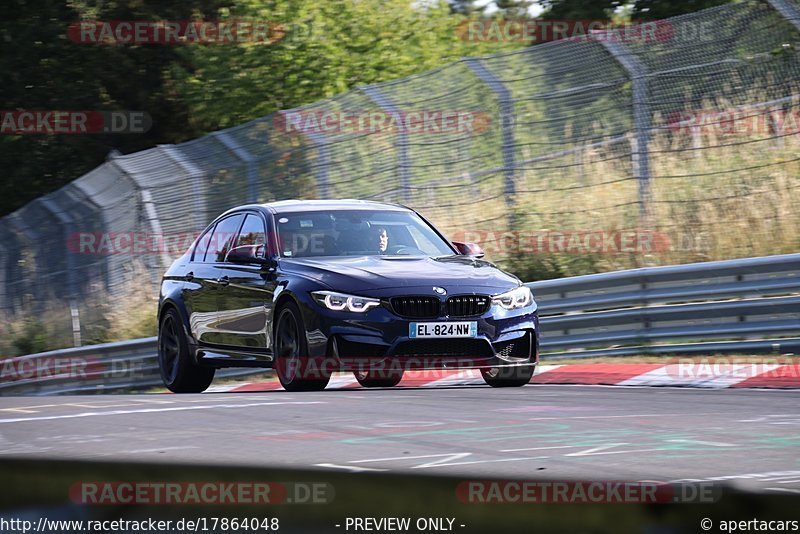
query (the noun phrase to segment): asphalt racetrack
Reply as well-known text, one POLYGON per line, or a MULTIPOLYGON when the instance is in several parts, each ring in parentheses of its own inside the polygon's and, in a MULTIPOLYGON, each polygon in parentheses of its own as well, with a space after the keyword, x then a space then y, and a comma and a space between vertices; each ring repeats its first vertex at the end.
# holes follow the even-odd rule
POLYGON ((800 392, 783 390, 702 390, 698 389, 528 385, 522 388, 496 389, 480 386, 362 390, 331 390, 314 393, 288 393, 283 391, 189 395, 160 394, 3 398, 0 402, 0 455, 4 458, 34 458, 202 464, 317 469, 344 472, 397 472, 470 476, 594 480, 716 480, 766 492, 800 495, 800 392))

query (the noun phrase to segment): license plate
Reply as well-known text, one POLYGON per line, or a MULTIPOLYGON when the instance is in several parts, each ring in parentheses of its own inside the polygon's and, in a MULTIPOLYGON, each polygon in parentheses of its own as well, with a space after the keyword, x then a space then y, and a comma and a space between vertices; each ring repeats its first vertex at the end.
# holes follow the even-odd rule
POLYGON ((413 322, 409 324, 409 338, 473 338, 477 336, 477 322, 473 321, 465 321, 463 322, 427 322, 421 323, 413 322))

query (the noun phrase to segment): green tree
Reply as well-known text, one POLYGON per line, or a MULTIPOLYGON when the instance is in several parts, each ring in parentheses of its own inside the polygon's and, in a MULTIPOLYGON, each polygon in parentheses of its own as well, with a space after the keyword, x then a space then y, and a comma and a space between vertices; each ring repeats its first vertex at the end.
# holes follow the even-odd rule
POLYGON ((468 55, 481 55, 519 44, 464 42, 456 31, 464 16, 452 13, 446 1, 420 2, 409 0, 192 0, 7 0, 0 22, 0 41, 3 47, 0 69, 5 76, 0 88, 0 109, 135 110, 149 112, 154 126, 145 135, 0 136, 0 164, 5 175, 0 183, 0 215, 11 211, 33 199, 63 185, 99 165, 112 150, 129 153, 159 144, 180 142, 278 110, 309 103, 364 85, 419 73, 468 55), (88 45, 71 42, 66 35, 70 24, 80 20, 211 20, 239 18, 283 24, 287 34, 279 42, 173 46, 88 45))
POLYGON ((630 10, 632 20, 656 20, 701 10, 730 2, 731 0, 580 0, 540 0, 540 4, 544 10, 542 17, 551 20, 610 20, 621 10, 630 10))
POLYGON ((452 12, 461 15, 467 16, 483 14, 486 8, 486 4, 476 5, 476 0, 449 0, 450 7, 452 12))
POLYGON ((666 18, 697 11, 731 2, 731 0, 636 0, 633 7, 632 16, 632 20, 660 20, 666 18))
POLYGON ((188 126, 188 109, 180 100, 170 80, 164 74, 172 63, 183 61, 180 50, 175 47, 159 46, 120 46, 80 44, 71 41, 67 35, 68 26, 82 19, 123 20, 183 19, 197 13, 214 12, 219 4, 214 0, 195 2, 188 8, 184 2, 172 0, 158 2, 134 0, 103 1, 25 0, 7 0, 0 18, 0 40, 3 52, 0 63, 4 78, 0 88, 0 109, 67 110, 126 110, 145 111, 152 117, 153 127, 146 135, 50 135, 0 136, 0 164, 4 174, 0 186, 0 214, 8 212, 43 194, 58 188, 103 162, 108 153, 115 149, 126 154, 158 144, 185 140, 200 133, 188 126))
POLYGON ((535 2, 531 0, 495 0, 494 5, 504 18, 510 19, 529 18, 529 10, 535 2))
POLYGON ((347 0, 339 2, 319 2, 315 0, 277 0, 266 7, 260 0, 240 0, 235 8, 221 15, 232 17, 273 21, 286 26, 285 38, 270 44, 251 43, 239 46, 195 47, 186 50, 188 68, 174 70, 180 94, 192 111, 192 126, 206 131, 230 126, 282 109, 288 109, 341 93, 358 86, 397 78, 432 69, 466 55, 480 54, 497 49, 497 43, 483 44, 461 41, 456 30, 463 18, 452 13, 445 2, 418 7, 407 0, 347 0))
POLYGON ((542 0, 540 3, 543 9, 542 18, 549 20, 609 20, 614 10, 622 3, 618 0, 542 0))

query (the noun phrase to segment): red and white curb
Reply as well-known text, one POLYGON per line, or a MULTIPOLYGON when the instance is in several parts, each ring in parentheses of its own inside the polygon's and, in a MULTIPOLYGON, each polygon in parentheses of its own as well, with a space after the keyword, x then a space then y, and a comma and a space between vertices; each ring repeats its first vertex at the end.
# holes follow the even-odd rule
MULTIPOLYGON (((711 389, 734 388, 800 388, 800 364, 742 363, 700 363, 654 364, 595 364, 539 365, 531 384, 577 384, 590 385, 690 387, 711 389)), ((476 385, 485 384, 478 370, 436 370, 432 371, 408 371, 397 387, 416 387, 431 388, 476 385)), ((207 392, 259 392, 282 389, 276 378, 264 381, 213 386, 207 392)), ((361 388, 352 373, 335 373, 326 389, 346 389, 361 388)))

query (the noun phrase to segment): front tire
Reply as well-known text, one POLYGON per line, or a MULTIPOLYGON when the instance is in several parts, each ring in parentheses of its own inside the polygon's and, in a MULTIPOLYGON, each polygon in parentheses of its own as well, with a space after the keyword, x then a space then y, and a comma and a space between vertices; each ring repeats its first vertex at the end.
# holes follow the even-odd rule
POLYGON ((275 358, 274 367, 279 380, 284 389, 288 391, 321 391, 328 385, 331 374, 323 365, 313 365, 319 361, 309 357, 304 325, 300 311, 294 302, 289 301, 278 310, 273 339, 273 345, 275 358))
POLYGON ((354 375, 356 379, 362 387, 370 388, 385 387, 393 387, 400 383, 403 377, 404 372, 401 368, 400 370, 369 370, 355 371, 354 375))
POLYGON ((194 362, 190 353, 188 341, 184 333, 183 324, 177 309, 171 308, 164 315, 159 328, 158 351, 158 358, 160 373, 165 386, 174 393, 199 393, 205 391, 214 379, 215 369, 211 367, 203 367, 194 362))
POLYGON ((490 387, 520 387, 528 384, 533 376, 535 369, 535 365, 527 365, 526 366, 498 367, 481 369, 481 373, 484 380, 490 387))

